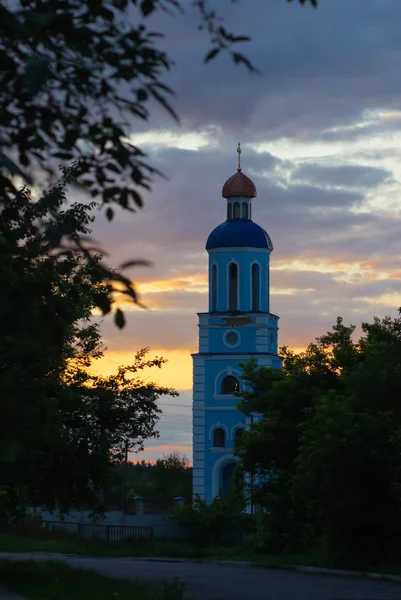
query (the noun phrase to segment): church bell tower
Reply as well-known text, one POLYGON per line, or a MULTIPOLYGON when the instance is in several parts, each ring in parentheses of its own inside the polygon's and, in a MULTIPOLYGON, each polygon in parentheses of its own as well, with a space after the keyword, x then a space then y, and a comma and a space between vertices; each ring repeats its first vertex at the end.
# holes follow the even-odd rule
POLYGON ((212 231, 205 246, 209 256, 209 310, 205 313, 199 313, 199 350, 193 357, 193 493, 199 493, 204 500, 211 502, 214 497, 227 494, 237 461, 234 455, 234 441, 250 424, 250 418, 237 409, 238 399, 233 394, 242 387, 240 364, 254 357, 259 366, 281 367, 281 360, 278 354, 278 317, 270 313, 269 298, 269 273, 270 257, 273 247, 269 234, 252 220, 252 201, 257 195, 255 185, 242 171, 240 161, 241 148, 238 143, 238 171, 228 179, 222 188, 222 195, 227 201, 226 220, 212 231))

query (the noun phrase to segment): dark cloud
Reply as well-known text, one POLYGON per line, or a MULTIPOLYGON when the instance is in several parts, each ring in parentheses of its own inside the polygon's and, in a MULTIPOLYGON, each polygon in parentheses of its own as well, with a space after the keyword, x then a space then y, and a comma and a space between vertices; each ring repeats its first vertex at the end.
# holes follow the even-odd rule
MULTIPOLYGON (((272 295, 271 302, 271 311, 280 316, 279 327, 279 344, 289 346, 293 348, 303 348, 306 344, 314 341, 318 337, 330 331, 336 320, 337 315, 343 317, 346 324, 354 324, 357 328, 356 334, 361 334, 361 322, 371 322, 373 315, 383 316, 388 315, 392 317, 396 316, 397 306, 382 304, 378 305, 374 303, 375 297, 372 297, 372 302, 367 300, 362 302, 357 294, 363 292, 363 283, 359 289, 351 284, 339 284, 321 291, 321 293, 315 291, 306 295, 296 296, 277 294, 272 295)), ((374 283, 367 290, 370 295, 374 290, 374 283)))
MULTIPOLYGON (((222 184, 235 171, 235 157, 227 157, 217 149, 202 149, 196 152, 176 149, 164 149, 157 152, 157 165, 169 171, 169 181, 159 180, 155 183, 153 193, 145 196, 145 208, 134 215, 118 210, 115 218, 110 224, 102 214, 95 223, 94 234, 111 254, 109 261, 114 266, 128 258, 145 258, 153 262, 153 268, 132 269, 127 273, 135 279, 147 281, 207 272, 207 255, 204 250, 207 237, 214 228, 225 219, 226 202, 221 196, 222 184)), ((352 261, 382 256, 390 252, 395 257, 400 250, 399 233, 400 214, 380 211, 376 213, 359 210, 365 199, 362 186, 354 190, 328 189, 314 185, 294 183, 290 176, 284 179, 282 172, 284 162, 267 153, 259 154, 250 151, 244 154, 244 160, 261 174, 252 176, 259 194, 253 201, 253 219, 269 232, 275 249, 271 260, 310 258, 316 256, 328 259, 335 257, 344 261, 352 261)), ((309 162, 303 167, 285 160, 285 168, 288 173, 295 172, 347 186, 356 177, 366 182, 386 176, 388 171, 366 167, 315 167, 309 162)))
MULTIPOLYGON (((193 9, 184 16, 157 18, 154 26, 167 34, 163 45, 177 63, 167 81, 178 93, 175 105, 183 120, 192 129, 211 123, 219 123, 226 134, 230 132, 254 140, 289 135, 302 137, 325 128, 353 123, 364 109, 382 106, 388 109, 400 106, 400 95, 398 71, 401 55, 401 40, 399 34, 399 22, 401 15, 401 4, 396 0, 354 0, 345 7, 337 0, 325 0, 317 10, 289 4, 283 0, 267 3, 263 0, 253 0, 252 8, 244 1, 217 8, 224 15, 227 29, 251 35, 252 41, 239 47, 260 69, 262 75, 250 75, 245 68, 235 66, 227 55, 223 55, 207 65, 203 65, 203 58, 209 46, 207 34, 196 30, 197 18, 193 9)), ((163 112, 159 110, 154 123, 165 121, 163 112)))
POLYGON ((325 186, 365 187, 374 187, 391 178, 391 173, 386 169, 374 167, 369 167, 357 165, 345 165, 331 166, 312 163, 304 163, 292 171, 291 176, 293 180, 304 180, 314 184, 321 184, 325 186))
MULTIPOLYGON (((206 33, 197 30, 198 21, 193 6, 185 16, 162 16, 149 23, 152 29, 167 33, 161 44, 177 63, 165 80, 178 93, 173 103, 182 120, 176 125, 161 108, 153 105, 151 121, 132 123, 133 134, 157 129, 179 135, 189 132, 203 134, 210 144, 195 151, 164 147, 152 141, 145 145, 150 163, 164 172, 168 179, 155 181, 152 194, 144 194, 145 208, 134 215, 117 210, 115 220, 109 223, 102 214, 95 224, 94 234, 110 252, 109 263, 115 265, 127 258, 147 258, 155 264, 151 269, 130 269, 129 276, 145 282, 207 273, 206 239, 213 228, 225 220, 226 204, 220 193, 225 180, 235 172, 237 141, 243 142, 243 170, 253 178, 259 193, 253 204, 253 219, 268 231, 273 241, 272 266, 281 266, 297 261, 336 266, 336 273, 272 269, 272 311, 280 316, 280 343, 300 347, 329 330, 339 314, 349 323, 369 321, 374 313, 394 315, 395 307, 375 303, 383 295, 400 293, 399 269, 401 212, 385 207, 397 202, 395 176, 379 164, 385 159, 392 159, 398 150, 391 134, 400 130, 401 119, 380 117, 401 110, 401 87, 399 77, 401 58, 401 38, 399 31, 401 4, 398 0, 353 0, 347 3, 336 0, 321 0, 318 10, 281 0, 242 0, 237 3, 214 4, 225 16, 226 29, 252 35, 252 42, 240 48, 259 68, 262 75, 252 75, 223 55, 206 66, 202 60, 209 46, 206 33), (257 152, 248 146, 265 143, 270 152, 257 152), (371 144, 375 136, 387 136, 387 145, 371 144), (361 263, 361 271, 349 276, 349 264, 361 263), (350 142, 367 140, 354 151, 350 142), (377 194, 376 208, 372 209, 372 194, 377 194), (391 182, 392 192, 382 190, 391 182), (280 156, 280 148, 285 148, 286 156, 280 156), (326 147, 330 158, 321 155, 326 147), (294 160, 288 159, 294 146, 294 160), (388 280, 383 272, 393 273, 388 280), (297 293, 283 293, 294 288, 297 293)), ((132 352, 143 346, 189 352, 197 350, 197 310, 206 310, 207 295, 184 289, 162 290, 144 294, 143 301, 155 310, 127 312, 127 327, 120 333, 108 317, 102 324, 106 345, 114 352, 132 352)), ((167 418, 163 425, 166 444, 187 441, 187 422, 180 433, 167 418)))

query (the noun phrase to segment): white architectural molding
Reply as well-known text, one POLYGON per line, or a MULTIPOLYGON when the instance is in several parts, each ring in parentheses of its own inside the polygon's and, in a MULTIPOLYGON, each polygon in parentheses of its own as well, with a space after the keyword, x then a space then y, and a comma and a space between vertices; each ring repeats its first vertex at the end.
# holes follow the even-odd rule
POLYGON ((212 473, 212 497, 217 497, 219 489, 218 481, 220 469, 227 464, 232 463, 238 463, 238 459, 232 454, 229 456, 224 456, 217 460, 214 465, 212 473))
POLYGON ((195 354, 191 354, 193 361, 194 368, 201 367, 203 367, 204 369, 205 363, 205 358, 197 353, 193 353, 195 354))
POLYGON ((230 278, 229 274, 230 270, 230 265, 234 263, 237 267, 237 306, 235 310, 240 310, 240 266, 238 262, 232 257, 230 257, 226 265, 226 306, 227 312, 230 312, 230 278))
POLYGON ((235 431, 240 428, 245 430, 247 425, 242 422, 239 422, 231 428, 231 438, 229 439, 234 440, 235 438, 235 431))
POLYGON ((208 412, 225 411, 238 411, 238 408, 235 406, 218 406, 216 407, 205 407, 205 409, 204 410, 208 412))
POLYGON ((226 330, 223 336, 223 343, 227 348, 231 349, 235 348, 239 346, 241 342, 241 338, 240 334, 237 330, 231 329, 227 330, 226 330), (233 344, 228 343, 227 338, 230 333, 233 333, 237 335, 237 343, 233 344))
MULTIPOLYGON (((209 353, 208 356, 209 359, 225 361, 227 364, 227 361, 233 362, 238 361, 243 361, 250 360, 250 358, 254 357, 259 359, 258 355, 259 353, 255 351, 254 353, 242 354, 228 353, 230 354, 219 354, 209 353)), ((267 353, 270 355, 265 357, 270 360, 270 356, 271 357, 276 355, 272 353, 267 353)), ((264 357, 260 357, 263 359, 264 357)))
MULTIPOLYGON (((232 252, 234 248, 230 247, 226 247, 224 248, 216 248, 208 250, 209 255, 232 252)), ((254 254, 255 252, 255 248, 253 247, 236 247, 235 249, 236 253, 248 253, 250 252, 254 254)), ((259 255, 260 254, 264 253, 266 254, 270 254, 270 250, 266 248, 258 248, 257 250, 259 255)))
POLYGON ((216 261, 212 261, 209 267, 209 309, 211 313, 217 311, 219 306, 219 295, 218 297, 219 291, 219 266, 216 261), (215 280, 213 283, 213 269, 217 270, 216 271, 216 275, 215 280), (215 298, 215 306, 213 306, 213 295, 215 298))
MULTIPOLYGON (((224 375, 234 375, 238 379, 240 388, 241 390, 241 372, 237 370, 230 366, 228 366, 217 374, 215 378, 214 385, 214 393, 213 398, 221 397, 225 398, 226 397, 231 397, 231 395, 224 395, 220 394, 221 381, 222 381, 224 375)), ((225 355, 224 358, 227 362, 227 355, 225 355)))
POLYGON ((194 423, 199 424, 204 424, 205 422, 205 415, 203 414, 195 414, 194 413, 193 418, 194 423))
POLYGON ((224 430, 225 434, 225 438, 227 441, 229 435, 229 431, 226 425, 222 424, 219 422, 217 422, 210 427, 209 432, 209 440, 211 441, 213 437, 213 431, 218 428, 220 428, 224 430))
POLYGON ((194 468, 193 473, 193 477, 196 478, 204 477, 205 473, 204 465, 201 467, 194 468))
POLYGON ((255 259, 250 263, 250 279, 249 277, 250 284, 249 289, 250 287, 250 302, 249 307, 250 305, 251 312, 257 312, 252 310, 253 308, 253 286, 252 269, 254 264, 258 265, 259 269, 259 290, 258 307, 258 311, 262 311, 262 270, 260 262, 255 259))

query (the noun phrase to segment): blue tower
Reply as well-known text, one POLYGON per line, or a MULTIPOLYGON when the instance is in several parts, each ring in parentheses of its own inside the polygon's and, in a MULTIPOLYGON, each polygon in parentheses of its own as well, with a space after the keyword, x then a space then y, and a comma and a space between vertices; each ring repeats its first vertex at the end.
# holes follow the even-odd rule
POLYGON ((247 417, 237 409, 238 399, 233 394, 242 387, 240 363, 248 361, 254 356, 259 366, 281 367, 281 360, 278 354, 278 317, 270 313, 269 300, 269 268, 270 254, 273 248, 269 235, 258 225, 252 221, 252 199, 256 197, 256 188, 252 181, 242 173, 240 162, 241 149, 238 143, 238 168, 236 173, 225 182, 221 195, 227 199, 227 220, 212 231, 205 245, 209 255, 209 312, 199 314, 199 351, 193 357, 193 491, 210 503, 215 496, 224 496, 228 491, 235 469, 237 460, 233 452, 235 438, 250 426, 251 417, 247 417))

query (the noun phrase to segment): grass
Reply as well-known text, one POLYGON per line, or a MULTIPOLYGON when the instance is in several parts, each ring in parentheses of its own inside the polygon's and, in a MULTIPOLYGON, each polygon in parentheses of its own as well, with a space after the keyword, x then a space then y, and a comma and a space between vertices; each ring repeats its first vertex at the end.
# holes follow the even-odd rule
POLYGON ((124 581, 104 576, 93 571, 69 566, 58 562, 44 562, 12 561, 0 560, 0 580, 5 584, 7 588, 27 598, 38 600, 89 600, 185 600, 183 585, 177 582, 171 583, 154 584, 124 581))
POLYGON ((0 552, 50 552, 98 557, 145 557, 200 558, 208 555, 209 550, 197 548, 187 542, 171 541, 155 541, 153 548, 138 544, 121 542, 113 544, 108 544, 99 540, 79 540, 70 535, 49 536, 45 534, 34 538, 15 534, 0 534, 0 552))
MULTIPOLYGON (((79 540, 68 534, 62 535, 56 538, 43 535, 40 539, 7 534, 0 534, 0 551, 17 552, 50 552, 98 557, 149 557, 194 559, 200 561, 209 559, 226 560, 241 560, 251 562, 260 567, 285 568, 298 565, 331 568, 345 568, 320 552, 306 552, 298 554, 256 554, 248 544, 234 544, 230 546, 199 547, 192 543, 183 541, 170 541, 156 540, 152 549, 132 543, 118 543, 114 545, 99 541, 79 540)), ((401 574, 401 566, 385 565, 381 567, 369 568, 357 568, 349 565, 348 570, 373 571, 382 573, 401 574)))

